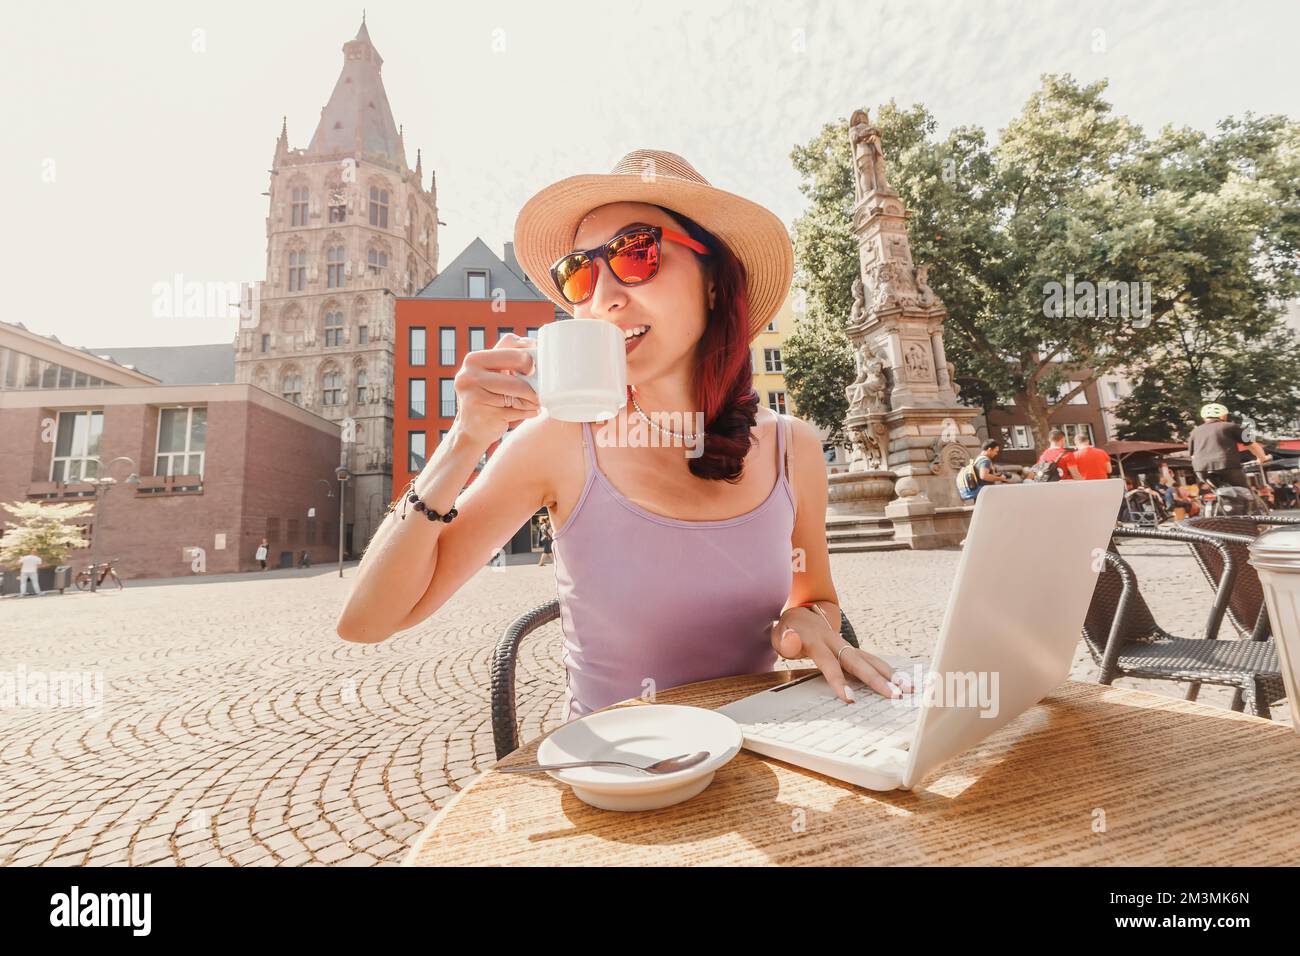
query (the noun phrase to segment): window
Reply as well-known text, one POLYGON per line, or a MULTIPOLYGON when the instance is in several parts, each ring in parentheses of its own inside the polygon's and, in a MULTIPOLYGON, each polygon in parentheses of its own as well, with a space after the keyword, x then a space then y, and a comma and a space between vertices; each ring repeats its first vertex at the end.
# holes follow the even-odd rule
POLYGON ((344 283, 344 247, 335 245, 327 250, 327 288, 341 288, 344 283))
POLYGON ((409 403, 409 414, 411 418, 424 418, 426 406, 426 379, 412 379, 408 381, 409 403))
POLYGON ((1028 426, 1024 425, 1001 426, 1001 437, 1004 447, 1008 449, 1033 449, 1032 435, 1028 426))
POLYGON ((291 225, 295 227, 308 225, 308 189, 304 187, 296 187, 292 189, 291 204, 291 225))
POLYGON ((356 373, 356 400, 357 404, 362 405, 368 403, 368 377, 367 372, 363 369, 358 369, 356 373))
POLYGON ((426 463, 426 433, 422 431, 410 431, 408 435, 408 463, 407 470, 413 472, 422 471, 426 463))
POLYGON ((325 373, 322 379, 322 404, 328 406, 341 405, 345 403, 345 389, 341 372, 336 369, 331 369, 325 373))
POLYGON ((296 373, 290 373, 283 378, 282 383, 282 397, 287 400, 299 405, 303 405, 302 386, 301 376, 296 373))
POLYGON ((777 320, 774 316, 768 323, 764 331, 773 333, 778 331, 777 324, 777 320))
POLYGON ((77 482, 97 475, 103 420, 103 411, 79 411, 71 412, 59 411, 58 416, 55 446, 51 469, 51 482, 77 482))
MULTIPOLYGON (((1079 385, 1080 383, 1076 381, 1070 381, 1061 384, 1058 389, 1055 395, 1048 395, 1048 404, 1056 404, 1060 403, 1067 393, 1079 385)), ((1073 405, 1088 405, 1086 391, 1082 390, 1069 400, 1068 404, 1073 405)))
POLYGON ((538 334, 540 330, 539 327, 529 327, 526 331, 526 337, 536 339, 538 334))
POLYGON ((1114 402, 1120 401, 1125 397, 1122 393, 1120 383, 1114 380, 1109 380, 1104 383, 1107 393, 1109 401, 1114 402))
POLYGON ((358 344, 363 345, 367 345, 369 340, 368 333, 368 325, 362 325, 358 326, 358 344))
POLYGON ((1085 423, 1081 424, 1063 424, 1059 427, 1065 432, 1067 445, 1073 446, 1076 442, 1077 437, 1081 434, 1086 435, 1091 443, 1093 441, 1093 430, 1090 424, 1085 423))
POLYGON ((440 364, 444 366, 454 366, 456 362, 455 328, 440 328, 440 364))
POLYGON ((288 292, 301 291, 305 290, 306 274, 306 251, 298 250, 289 253, 289 281, 288 292))
POLYGON ((388 228, 388 212, 389 194, 387 190, 373 185, 369 191, 369 224, 384 229, 388 228))
POLYGON ((765 371, 769 373, 779 373, 783 372, 781 353, 780 348, 764 348, 764 359, 765 371))
POLYGON ((261 353, 269 353, 269 345, 270 335, 265 333, 261 334, 261 353))
POLYGON ((467 294, 469 298, 488 298, 488 273, 481 271, 472 271, 467 273, 467 294))
POLYGON ((469 351, 483 350, 486 348, 485 337, 485 328, 471 328, 469 331, 469 351))
POLYGON ((203 475, 206 440, 206 406, 184 408, 166 408, 160 409, 155 464, 155 475, 163 476, 182 475, 203 475))
POLYGON ((426 338, 426 331, 422 326, 409 329, 409 361, 412 366, 425 366, 426 338))
POLYGON ((338 311, 327 312, 324 321, 324 347, 337 347, 343 345, 343 313, 338 311))
POLYGON ((445 439, 449 431, 448 429, 439 429, 439 441, 440 445, 445 439))
POLYGON ((386 252, 372 248, 368 253, 368 270, 373 275, 379 275, 388 265, 388 257, 386 252))
POLYGON ((497 331, 498 333, 498 337, 497 341, 500 342, 506 335, 515 333, 513 327, 498 327, 497 331))
POLYGON ((768 407, 780 414, 786 414, 787 407, 786 398, 786 393, 783 389, 779 391, 768 391, 768 407))
POLYGON ((454 379, 444 378, 440 380, 440 416, 450 418, 456 416, 456 399, 454 385, 454 379))

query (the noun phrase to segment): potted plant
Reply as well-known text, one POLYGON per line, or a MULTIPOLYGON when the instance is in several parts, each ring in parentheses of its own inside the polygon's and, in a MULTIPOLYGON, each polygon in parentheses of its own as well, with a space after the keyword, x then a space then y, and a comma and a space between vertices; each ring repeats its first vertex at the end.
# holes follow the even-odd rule
POLYGON ((38 584, 42 591, 63 589, 69 585, 69 570, 61 566, 70 551, 85 547, 84 529, 74 521, 94 510, 94 503, 69 503, 11 502, 0 506, 14 516, 14 521, 9 522, 0 541, 0 567, 5 570, 1 594, 18 594, 20 585, 19 562, 24 555, 35 554, 44 562, 38 571, 38 584))

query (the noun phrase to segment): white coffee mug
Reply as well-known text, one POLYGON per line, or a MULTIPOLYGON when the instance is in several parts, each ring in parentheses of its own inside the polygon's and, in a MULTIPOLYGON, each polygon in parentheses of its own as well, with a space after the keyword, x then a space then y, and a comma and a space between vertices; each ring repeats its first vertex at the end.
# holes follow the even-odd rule
POLYGON ((574 422, 597 422, 614 418, 627 403, 627 373, 626 348, 623 331, 611 322, 588 319, 565 319, 542 326, 538 332, 536 345, 522 348, 533 356, 534 368, 531 374, 518 373, 537 393, 540 405, 555 419, 574 422))

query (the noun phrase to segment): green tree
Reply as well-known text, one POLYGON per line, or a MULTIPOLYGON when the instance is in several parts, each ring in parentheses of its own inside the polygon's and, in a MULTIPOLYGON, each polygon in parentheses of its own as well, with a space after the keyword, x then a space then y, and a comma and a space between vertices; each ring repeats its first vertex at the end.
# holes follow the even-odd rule
POLYGON ((19 501, 0 505, 17 519, 5 529, 0 542, 0 565, 13 566, 26 554, 36 554, 48 565, 60 565, 71 550, 85 547, 86 543, 82 527, 73 521, 90 513, 95 507, 90 503, 61 503, 55 504, 19 501))
MULTIPOLYGON (((1269 338, 1276 326, 1276 301, 1295 290, 1300 214, 1297 126, 1280 117, 1224 121, 1216 138, 1168 128, 1152 141, 1103 100, 1104 80, 1083 87, 1067 75, 1047 77, 991 148, 981 128, 960 126, 939 140, 934 117, 920 104, 904 111, 891 101, 872 114, 885 142, 892 183, 913 215, 908 228, 915 261, 933 263, 929 282, 948 307, 945 343, 967 401, 990 407, 998 396, 1013 396, 1030 418, 1039 445, 1044 445, 1054 404, 1072 397, 1104 374, 1123 370, 1136 379, 1153 366, 1167 366, 1186 323, 1211 325, 1225 342, 1234 335, 1259 347, 1286 344, 1269 338), (1064 294, 1051 295, 1074 281, 1148 283, 1149 314, 1134 317, 1080 297, 1062 309, 1064 294)), ((798 272, 814 321, 801 325, 789 346, 794 404, 826 428, 836 424, 816 414, 841 418, 853 364, 822 361, 798 370, 799 357, 842 348, 835 337, 815 348, 803 340, 823 333, 829 317, 844 325, 858 265, 856 243, 849 231, 853 194, 846 120, 827 125, 809 144, 791 153, 810 206, 793 230, 798 272)))

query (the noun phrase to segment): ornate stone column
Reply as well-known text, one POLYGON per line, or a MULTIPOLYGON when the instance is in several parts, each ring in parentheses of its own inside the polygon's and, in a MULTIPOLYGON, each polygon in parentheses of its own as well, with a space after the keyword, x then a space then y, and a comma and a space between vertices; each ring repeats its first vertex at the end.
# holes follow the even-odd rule
POLYGON ((865 110, 857 110, 850 121, 856 197, 852 226, 859 245, 860 274, 854 285, 854 305, 847 328, 858 372, 846 392, 850 404, 844 427, 853 445, 849 476, 855 469, 894 479, 896 496, 883 510, 895 525, 895 536, 920 549, 958 543, 964 534, 970 508, 962 505, 955 488, 955 474, 973 457, 979 443, 973 424, 980 410, 959 405, 953 366, 947 360, 941 337, 947 309, 928 284, 929 265, 914 265, 906 228, 909 213, 887 178, 880 130, 872 125, 865 110))

